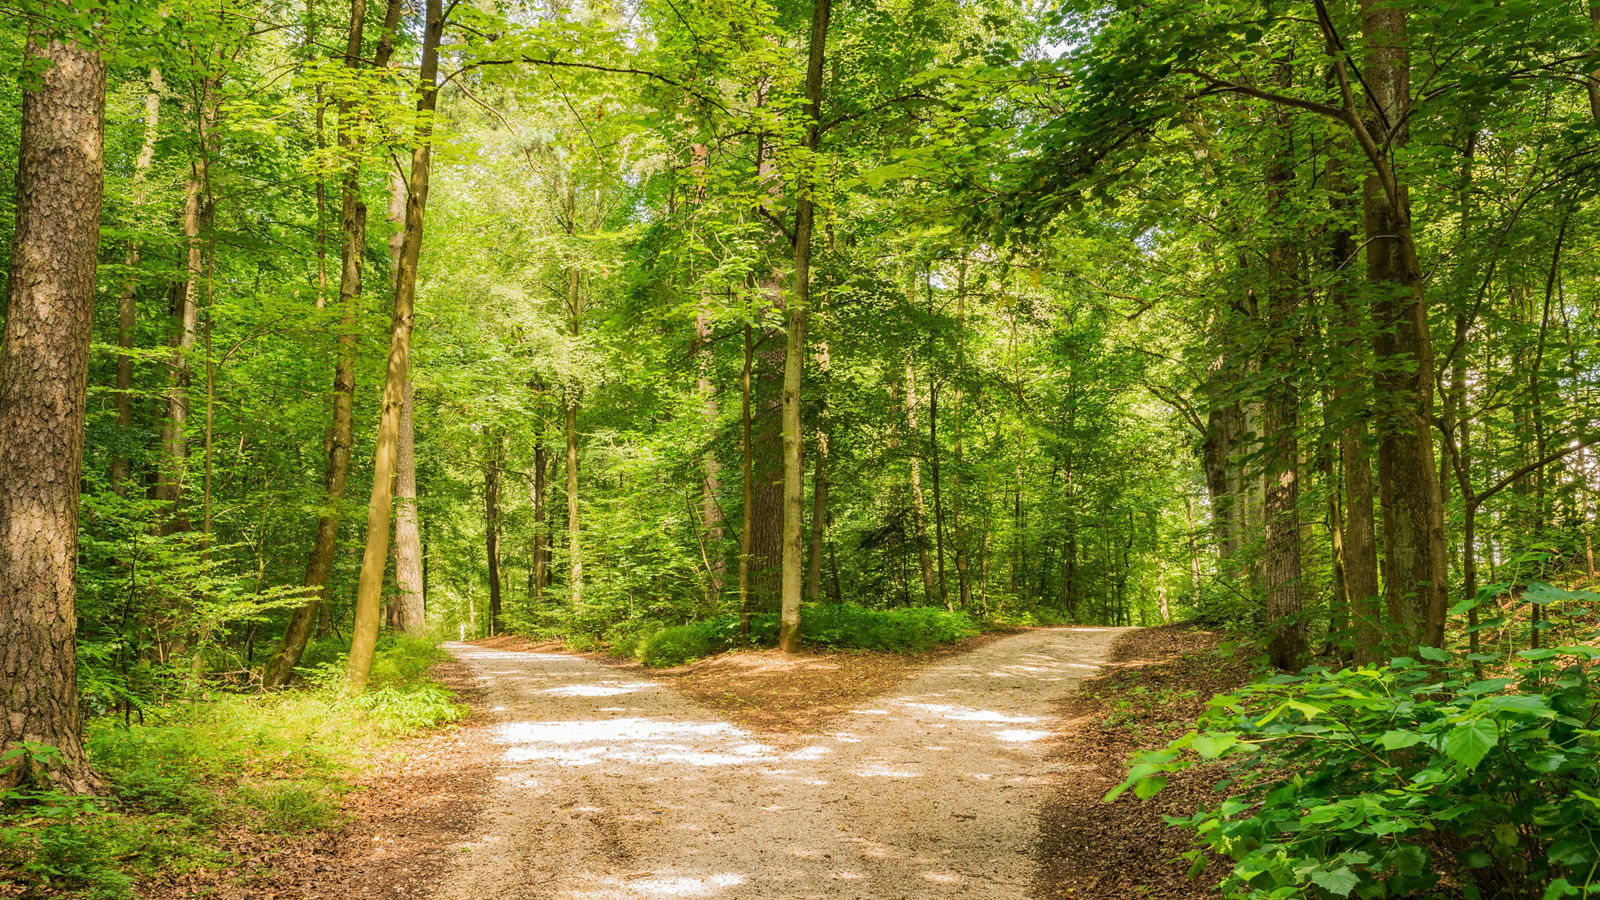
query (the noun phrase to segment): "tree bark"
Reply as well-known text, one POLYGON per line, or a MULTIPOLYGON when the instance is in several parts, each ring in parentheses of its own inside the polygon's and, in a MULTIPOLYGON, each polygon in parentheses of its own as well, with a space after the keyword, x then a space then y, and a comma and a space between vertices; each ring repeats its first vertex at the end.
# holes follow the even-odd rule
POLYGON ((548 585, 550 545, 548 539, 547 481, 546 476, 549 455, 544 443, 544 432, 543 419, 539 418, 536 425, 533 470, 530 485, 531 501, 534 523, 530 571, 529 595, 533 600, 541 597, 544 588, 548 585))
MULTIPOLYGON (((1306 630, 1303 618, 1302 569, 1300 552, 1299 493, 1298 388, 1295 371, 1299 360, 1294 321, 1300 295, 1293 244, 1281 238, 1268 247, 1267 334, 1261 369, 1272 374, 1262 406, 1263 441, 1266 447, 1263 510, 1265 530, 1263 575, 1266 592, 1266 618, 1270 631, 1268 654, 1273 664, 1284 671, 1298 669, 1307 652, 1306 630)), ((1276 218, 1287 215, 1294 168, 1288 109, 1280 106, 1275 113, 1276 145, 1268 161, 1266 176, 1268 213, 1276 218)), ((1292 85, 1292 67, 1285 61, 1278 66, 1277 80, 1280 88, 1292 85)))
MULTIPOLYGON (((398 594, 395 602, 399 627, 407 634, 417 636, 425 632, 425 586, 422 567, 420 516, 418 498, 415 441, 415 415, 413 381, 408 370, 403 390, 397 454, 396 501, 394 517, 395 577, 398 594)), ((395 171, 390 178, 389 221, 399 225, 391 235, 389 243, 392 270, 398 274, 400 255, 403 247, 406 200, 406 184, 395 171)))
MULTIPOLYGON (((568 384, 564 392, 564 414, 568 556, 568 586, 571 605, 576 609, 582 606, 583 566, 581 546, 578 469, 578 443, 577 416, 579 400, 577 384, 568 384)), ((575 265, 568 268, 568 283, 567 306, 569 333, 575 342, 580 333, 582 299, 579 269, 575 265)), ((575 234, 577 223, 575 185, 569 172, 566 199, 566 229, 569 237, 575 234)))
MULTIPOLYGON (((710 595, 719 602, 723 592, 726 569, 725 554, 722 549, 724 537, 723 518, 720 497, 721 462, 715 449, 708 449, 702 455, 703 474, 701 486, 702 519, 707 544, 711 552, 709 563, 710 595)), ((712 340, 712 323, 708 311, 702 307, 696 314, 696 349, 698 360, 697 390, 701 398, 705 428, 714 440, 720 416, 715 377, 715 357, 712 340)))
POLYGON ((742 380, 741 385, 742 407, 742 515, 738 569, 739 629, 741 636, 749 636, 750 594, 750 582, 754 501, 752 430, 752 404, 753 328, 747 323, 744 328, 742 380))
POLYGON ((87 794, 100 788, 84 753, 76 647, 76 571, 80 484, 86 416, 86 390, 103 186, 103 144, 106 67, 96 52, 72 41, 34 36, 27 41, 26 57, 49 66, 22 90, 14 243, 8 282, 8 306, 0 348, 0 501, 0 684, 0 759, 23 743, 50 745, 60 753, 53 761, 24 757, 0 770, 0 792, 26 781, 42 781, 64 791, 87 794))
POLYGON ((379 428, 376 444, 372 494, 369 502, 366 543, 359 580, 351 648, 345 675, 352 691, 364 690, 371 670, 379 626, 379 611, 388 546, 399 438, 399 421, 405 384, 408 377, 411 333, 414 319, 415 292, 431 168, 432 117, 437 104, 439 47, 443 27, 442 0, 427 0, 420 76, 421 87, 417 107, 419 117, 411 166, 404 235, 392 317, 392 327, 379 428))
POLYGON ((1407 143, 1410 106, 1410 68, 1405 7, 1380 0, 1362 0, 1362 29, 1368 48, 1364 69, 1368 100, 1366 131, 1384 136, 1363 187, 1366 246, 1366 276, 1377 292, 1373 307, 1377 394, 1384 406, 1375 418, 1386 561, 1385 597, 1395 652, 1408 652, 1417 645, 1442 646, 1447 599, 1446 560, 1441 497, 1432 439, 1433 352, 1429 332, 1422 273, 1412 232, 1411 212, 1406 188, 1393 173, 1393 155, 1407 143))

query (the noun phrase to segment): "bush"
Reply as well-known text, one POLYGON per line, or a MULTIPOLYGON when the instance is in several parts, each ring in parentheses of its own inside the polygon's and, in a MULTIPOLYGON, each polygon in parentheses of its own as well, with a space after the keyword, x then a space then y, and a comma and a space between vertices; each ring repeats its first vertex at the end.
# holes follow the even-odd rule
POLYGON ((1590 885, 1600 864, 1600 696, 1594 676, 1595 647, 1577 646, 1520 652, 1506 678, 1476 679, 1468 662, 1424 647, 1425 663, 1401 657, 1388 666, 1331 671, 1313 668, 1297 676, 1279 676, 1215 700, 1197 730, 1139 759, 1108 801, 1130 787, 1143 799, 1164 787, 1168 773, 1218 758, 1231 765, 1237 780, 1227 784, 1232 796, 1217 807, 1169 822, 1195 829, 1200 848, 1189 855, 1197 873, 1205 864, 1207 850, 1232 859, 1232 869, 1220 886, 1234 898, 1406 897, 1455 886, 1454 897, 1544 900, 1600 893, 1590 885))
POLYGON ((717 629, 712 621, 668 627, 654 632, 640 640, 634 654, 645 666, 662 667, 680 665, 707 656, 724 648, 716 633, 717 629))
MULTIPOLYGON (((980 634, 981 627, 966 613, 928 607, 874 610, 851 604, 807 605, 802 612, 802 645, 830 649, 853 649, 903 653, 918 652, 980 634)), ((740 635, 738 616, 729 614, 688 624, 661 628, 648 623, 641 625, 618 625, 612 631, 612 654, 625 655, 620 648, 630 648, 634 657, 650 667, 674 666, 743 645, 775 646, 779 632, 779 616, 769 613, 750 616, 749 635, 740 635)))

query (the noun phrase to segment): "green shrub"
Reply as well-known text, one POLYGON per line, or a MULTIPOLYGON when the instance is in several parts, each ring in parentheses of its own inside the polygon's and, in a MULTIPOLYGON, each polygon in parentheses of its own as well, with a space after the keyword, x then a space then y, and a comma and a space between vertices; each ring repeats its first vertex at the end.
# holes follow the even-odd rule
POLYGON ((1296 676, 1279 676, 1215 700, 1195 731, 1139 759, 1108 801, 1130 787, 1143 799, 1164 787, 1168 773, 1220 758, 1234 770, 1227 801, 1170 823, 1193 828, 1200 848, 1189 855, 1198 873, 1210 851, 1233 860, 1221 888, 1233 898, 1427 897, 1454 884, 1453 897, 1546 900, 1600 893, 1594 877, 1600 866, 1600 690, 1594 677, 1595 647, 1575 646, 1521 652, 1509 678, 1476 679, 1468 662, 1425 647, 1426 663, 1400 657, 1387 666, 1330 671, 1314 668, 1296 676))
POLYGON ((710 655, 721 649, 713 623, 709 621, 669 627, 653 632, 639 641, 635 652, 637 657, 645 666, 662 667, 680 665, 710 655))

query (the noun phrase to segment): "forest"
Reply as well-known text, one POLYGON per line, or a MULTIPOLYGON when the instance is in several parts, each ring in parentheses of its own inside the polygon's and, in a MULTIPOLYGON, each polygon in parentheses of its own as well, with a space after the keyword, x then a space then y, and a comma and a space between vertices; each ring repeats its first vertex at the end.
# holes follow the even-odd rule
POLYGON ((1595 548, 1600 470, 1600 4, 1569 0, 0 0, 0 256, 9 261, 0 372, 0 896, 128 896, 181 869, 220 864, 202 847, 230 810, 332 824, 352 758, 468 717, 466 702, 428 671, 501 635, 671 669, 731 651, 773 649, 767 658, 898 654, 1068 625, 1220 632, 1254 674, 1128 761, 1105 816, 1200 771, 1227 774, 1216 795, 1178 815, 1198 896, 1552 898, 1600 895, 1600 612, 1595 548))

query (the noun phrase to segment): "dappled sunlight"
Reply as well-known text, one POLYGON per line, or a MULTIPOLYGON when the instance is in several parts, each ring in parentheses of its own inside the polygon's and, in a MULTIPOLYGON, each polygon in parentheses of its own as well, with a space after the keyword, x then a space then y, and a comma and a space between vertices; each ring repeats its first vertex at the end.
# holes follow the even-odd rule
POLYGON ((713 896, 726 890, 746 883, 747 877, 734 873, 720 873, 702 877, 688 876, 656 875, 651 872, 640 875, 606 879, 605 886, 595 891, 587 891, 572 895, 576 897, 696 897, 713 896))
POLYGON ((589 697, 613 696, 647 690, 661 690, 661 685, 651 682, 609 682, 611 683, 574 685, 541 689, 537 693, 556 696, 589 697))

